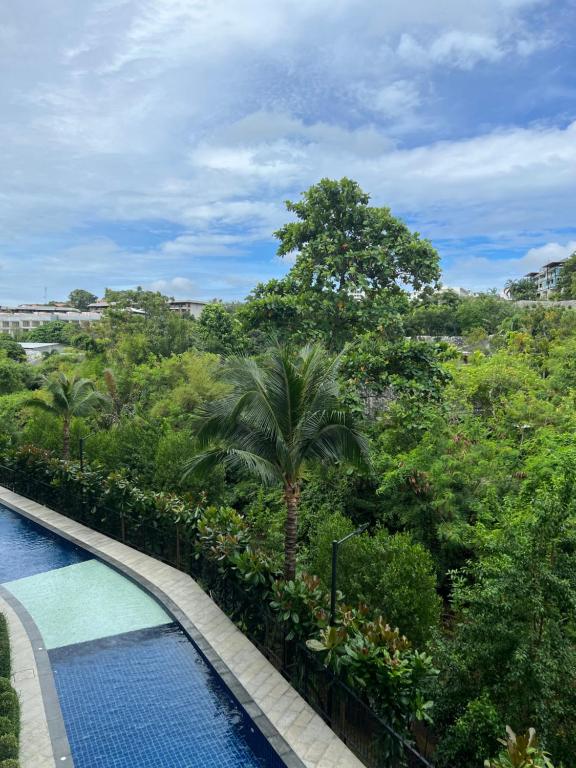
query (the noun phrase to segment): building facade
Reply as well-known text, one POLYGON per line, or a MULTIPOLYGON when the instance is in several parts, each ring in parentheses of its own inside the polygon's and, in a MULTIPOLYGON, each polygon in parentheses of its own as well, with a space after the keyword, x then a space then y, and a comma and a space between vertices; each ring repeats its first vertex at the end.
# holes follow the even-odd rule
POLYGON ((70 323, 79 327, 85 327, 101 318, 100 313, 75 311, 71 312, 51 311, 24 311, 20 308, 14 309, 0 309, 0 333, 14 337, 19 337, 22 333, 30 331, 57 320, 66 323, 70 323))
MULTIPOLYGON (((203 309, 207 302, 196 300, 170 300, 168 303, 170 310, 182 315, 188 315, 198 318, 201 314, 203 309)), ((89 305, 89 310, 101 312, 115 305, 102 299, 89 305)), ((142 312, 144 315, 144 310, 135 310, 131 308, 134 311, 142 312)))
POLYGON ((530 280, 536 285, 538 298, 541 299, 547 299, 557 290, 560 274, 565 260, 550 262, 542 266, 539 272, 531 272, 525 275, 525 278, 530 280))

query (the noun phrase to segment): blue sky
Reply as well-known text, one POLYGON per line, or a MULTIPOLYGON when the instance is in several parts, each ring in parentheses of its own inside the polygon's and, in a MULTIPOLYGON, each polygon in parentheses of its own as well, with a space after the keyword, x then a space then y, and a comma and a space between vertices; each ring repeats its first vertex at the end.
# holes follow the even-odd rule
POLYGON ((142 285, 180 297, 239 299, 257 283, 284 273, 290 265, 276 258, 272 231, 288 219, 283 204, 322 177, 353 177, 370 193, 374 204, 386 205, 434 243, 441 254, 445 284, 480 289, 497 287, 550 259, 571 254, 576 245, 576 5, 572 0, 261 0, 31 0, 4 0, 0 12, 0 71, 2 174, 0 193, 0 304, 66 296, 76 286, 94 291, 142 285))

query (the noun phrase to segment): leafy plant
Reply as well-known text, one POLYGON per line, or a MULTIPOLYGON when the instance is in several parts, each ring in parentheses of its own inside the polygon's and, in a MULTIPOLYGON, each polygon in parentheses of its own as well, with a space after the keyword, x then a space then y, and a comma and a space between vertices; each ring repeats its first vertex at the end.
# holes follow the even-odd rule
POLYGON ((531 727, 526 734, 517 736, 508 725, 506 728, 507 736, 506 740, 500 740, 505 749, 497 758, 484 761, 485 768, 554 768, 548 754, 538 746, 535 730, 531 727))

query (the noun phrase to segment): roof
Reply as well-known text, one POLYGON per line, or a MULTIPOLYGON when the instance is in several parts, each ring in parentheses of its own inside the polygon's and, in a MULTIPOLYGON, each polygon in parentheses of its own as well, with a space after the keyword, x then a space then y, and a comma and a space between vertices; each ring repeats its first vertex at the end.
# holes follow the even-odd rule
POLYGON ((58 312, 72 312, 76 313, 79 311, 77 308, 59 304, 57 305, 28 304, 22 304, 17 307, 15 311, 23 311, 30 310, 35 311, 58 312))
POLYGON ((170 305, 181 304, 190 304, 205 305, 209 302, 193 299, 178 299, 176 300, 170 300, 169 303, 170 305))
POLYGON ((548 263, 543 265, 542 269, 548 268, 550 267, 559 266, 565 263, 566 259, 556 261, 552 261, 548 263))
POLYGON ((59 342, 17 342, 23 349, 40 350, 44 348, 60 346, 65 346, 59 342))

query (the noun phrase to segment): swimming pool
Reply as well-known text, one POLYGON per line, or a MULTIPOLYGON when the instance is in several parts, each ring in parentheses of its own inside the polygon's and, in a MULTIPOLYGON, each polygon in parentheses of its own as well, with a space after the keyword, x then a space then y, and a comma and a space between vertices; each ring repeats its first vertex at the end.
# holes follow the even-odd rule
POLYGON ((49 658, 75 768, 280 768, 285 765, 177 623, 158 602, 139 586, 83 549, 22 516, 0 505, 0 584, 26 609, 38 628, 49 658))

